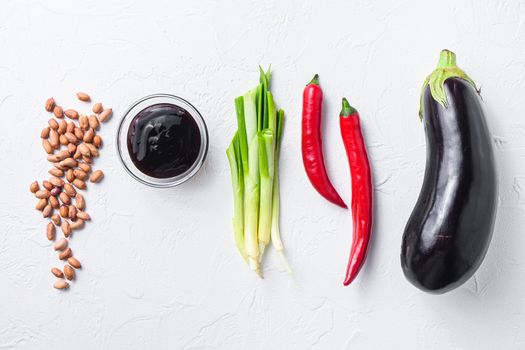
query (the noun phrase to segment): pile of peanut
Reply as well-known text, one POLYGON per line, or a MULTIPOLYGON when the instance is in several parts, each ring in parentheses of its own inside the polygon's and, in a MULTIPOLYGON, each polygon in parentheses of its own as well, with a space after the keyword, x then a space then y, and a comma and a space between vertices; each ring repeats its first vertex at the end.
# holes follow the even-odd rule
MULTIPOLYGON (((63 268, 53 267, 50 272, 58 279, 54 284, 55 289, 66 289, 70 286, 66 279, 70 281, 75 279, 75 270, 81 268, 81 262, 74 256, 69 244, 73 231, 82 229, 86 221, 91 219, 89 214, 85 211, 86 205, 84 197, 79 191, 87 189, 86 180, 97 184, 105 176, 101 170, 92 170, 93 159, 99 156, 99 150, 102 145, 102 138, 97 133, 100 127, 100 123, 106 122, 112 115, 112 108, 105 109, 101 103, 95 103, 92 107, 93 114, 89 115, 81 114, 73 109, 64 110, 51 97, 46 102, 45 107, 46 111, 55 114, 41 132, 42 144, 44 149, 48 155, 46 159, 54 165, 49 171, 50 176, 48 180, 42 181, 41 185, 36 181, 30 185, 30 190, 38 200, 36 209, 42 212, 44 218, 50 218, 46 228, 46 236, 49 241, 56 241, 57 226, 61 229, 63 236, 54 243, 54 250, 58 252, 58 258, 66 263, 63 268)), ((88 103, 92 101, 88 94, 80 92, 76 94, 79 100, 88 103)))

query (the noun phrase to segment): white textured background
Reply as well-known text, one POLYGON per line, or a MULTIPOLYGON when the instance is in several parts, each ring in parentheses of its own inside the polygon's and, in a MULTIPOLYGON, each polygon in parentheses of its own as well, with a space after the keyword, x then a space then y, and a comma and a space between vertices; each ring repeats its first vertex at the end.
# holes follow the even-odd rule
POLYGON ((0 349, 232 349, 525 349, 525 112, 525 1, 516 1, 402 1, 124 1, 63 1, 2 1, 0 13, 0 225, 0 349), (475 277, 459 289, 442 296, 426 295, 410 285, 402 275, 399 258, 401 236, 422 182, 425 152, 423 129, 417 118, 419 90, 424 77, 434 68, 441 48, 455 50, 460 65, 481 85, 499 168, 500 187, 499 210, 493 241, 485 260, 475 277), (235 129, 232 99, 258 83, 257 64, 271 64, 274 72, 273 89, 278 105, 288 113, 282 155, 282 234, 294 275, 285 275, 272 251, 264 262, 266 280, 259 280, 242 262, 232 242, 230 176, 224 151, 235 129), (106 180, 87 191, 88 209, 94 220, 70 242, 84 266, 68 293, 53 289, 50 268, 60 264, 45 237, 45 222, 34 209, 35 200, 28 191, 29 182, 44 177, 48 168, 38 135, 48 118, 42 106, 46 98, 53 95, 61 105, 80 107, 73 95, 83 89, 115 110, 115 116, 101 131, 106 143, 97 165, 106 171, 106 180), (349 174, 338 130, 339 99, 345 94, 361 113, 375 177, 376 222, 369 257, 357 281, 347 289, 341 285, 351 239, 351 214, 327 203, 312 189, 303 171, 300 153, 300 116, 302 88, 318 72, 325 92, 325 131, 326 155, 331 178, 347 202, 350 198, 349 174), (191 182, 174 189, 151 189, 132 180, 118 163, 114 139, 119 117, 132 101, 155 92, 174 93, 190 100, 204 115, 210 131, 211 145, 205 166, 191 182))

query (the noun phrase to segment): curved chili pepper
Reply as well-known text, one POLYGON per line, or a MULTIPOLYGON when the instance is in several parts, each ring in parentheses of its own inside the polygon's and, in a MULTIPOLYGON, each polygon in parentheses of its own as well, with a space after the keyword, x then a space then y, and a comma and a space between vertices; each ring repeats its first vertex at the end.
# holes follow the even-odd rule
POLYGON ((352 201, 351 205, 353 220, 353 237, 350 256, 344 281, 345 286, 349 285, 356 277, 365 260, 371 232, 372 220, 372 187, 370 167, 365 144, 361 131, 359 116, 358 112, 343 97, 342 106, 342 110, 340 114, 340 128, 343 141, 349 162, 352 181, 352 201))
POLYGON ((305 88, 303 92, 302 132, 302 154, 304 167, 308 177, 316 191, 329 201, 343 208, 348 208, 337 192, 330 181, 325 166, 322 148, 321 125, 321 117, 323 93, 320 87, 317 73, 312 80, 305 88))

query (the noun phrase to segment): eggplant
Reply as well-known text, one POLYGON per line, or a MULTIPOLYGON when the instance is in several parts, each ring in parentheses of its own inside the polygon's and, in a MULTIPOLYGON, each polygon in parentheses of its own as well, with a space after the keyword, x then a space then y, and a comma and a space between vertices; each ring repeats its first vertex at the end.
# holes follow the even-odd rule
POLYGON ((452 51, 442 50, 437 69, 428 76, 422 89, 420 104, 420 116, 424 124, 427 149, 424 179, 418 199, 404 231, 401 252, 401 264, 405 276, 414 286, 429 293, 442 294, 460 286, 472 276, 481 264, 491 241, 497 206, 497 179, 491 138, 487 127, 479 93, 474 83, 456 64, 456 56, 452 51))

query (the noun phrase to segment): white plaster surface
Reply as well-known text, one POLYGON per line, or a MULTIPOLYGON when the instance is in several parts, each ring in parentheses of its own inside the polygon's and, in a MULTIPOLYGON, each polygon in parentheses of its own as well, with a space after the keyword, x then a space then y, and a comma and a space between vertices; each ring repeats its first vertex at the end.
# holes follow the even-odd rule
POLYGON ((0 213, 0 349, 520 349, 525 349, 525 1, 457 1, 274 1, 34 1, 2 1, 0 15, 0 213), (434 68, 441 48, 455 50, 459 63, 481 86, 496 154, 500 187, 499 208, 494 237, 484 263, 474 277, 458 290, 441 296, 426 295, 404 279, 399 262, 401 235, 419 191, 424 169, 425 137, 417 117, 419 90, 424 77, 434 68), (230 176, 224 151, 235 129, 233 99, 258 82, 257 64, 273 66, 273 89, 278 105, 288 113, 282 153, 282 234, 294 275, 284 273, 273 250, 265 258, 265 280, 258 279, 242 262, 232 242, 230 176), (106 142, 96 165, 107 173, 103 183, 91 186, 85 195, 93 221, 73 237, 71 247, 85 266, 68 292, 54 290, 50 267, 61 266, 45 234, 45 220, 34 210, 35 200, 28 191, 29 182, 45 177, 48 167, 38 134, 49 118, 42 105, 49 95, 65 106, 82 107, 73 94, 81 89, 114 108, 115 117, 100 131, 106 142), (302 88, 318 72, 325 92, 325 139, 327 164, 334 183, 347 202, 351 199, 349 173, 338 129, 339 102, 343 94, 360 110, 374 173, 376 218, 369 258, 358 279, 349 288, 341 285, 351 239, 351 215, 321 199, 305 178, 300 153, 300 117, 302 88), (119 117, 133 100, 157 92, 173 93, 188 99, 201 111, 209 127, 211 143, 205 166, 193 180, 175 189, 153 189, 135 182, 119 165, 114 140, 119 117))

